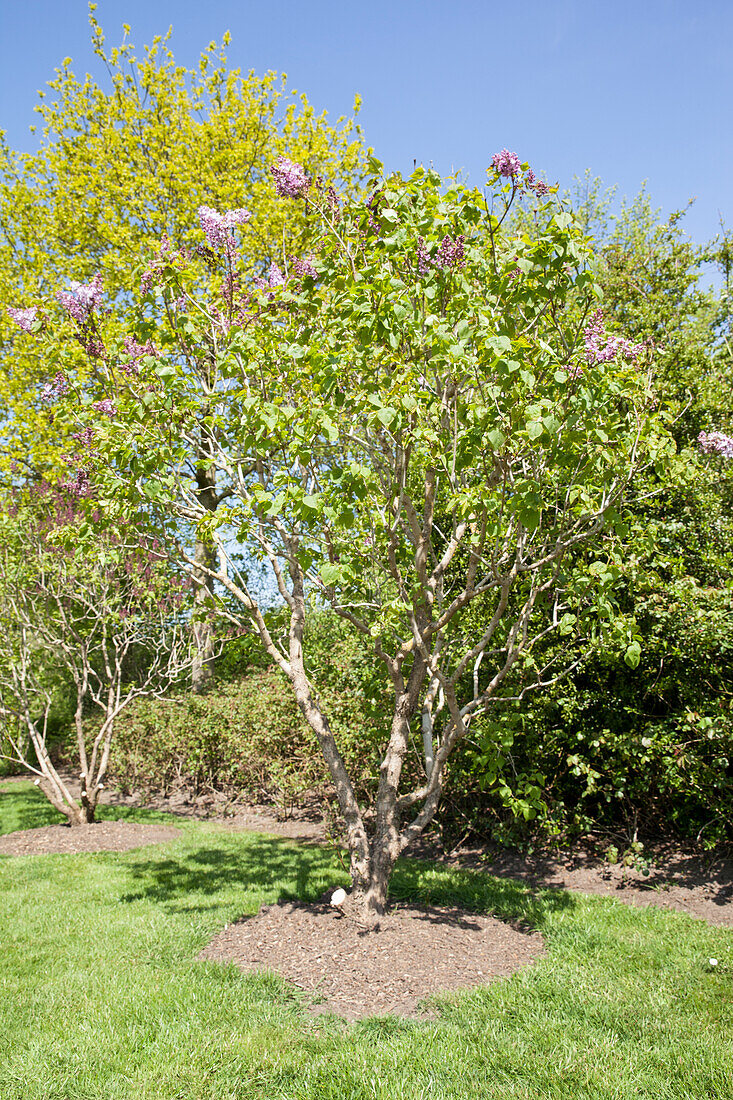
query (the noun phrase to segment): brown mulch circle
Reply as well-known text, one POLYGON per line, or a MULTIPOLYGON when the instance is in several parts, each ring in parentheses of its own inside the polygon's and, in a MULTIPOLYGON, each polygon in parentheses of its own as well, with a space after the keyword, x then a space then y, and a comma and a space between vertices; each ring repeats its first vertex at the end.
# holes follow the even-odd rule
POLYGON ((0 837, 0 855, 19 856, 46 854, 71 854, 100 851, 123 851, 149 845, 167 842, 181 836, 181 829, 167 825, 134 823, 122 821, 105 821, 92 824, 70 827, 66 825, 53 825, 10 833, 0 837))
POLYGON ((321 901, 313 904, 283 903, 263 907, 256 917, 246 918, 224 928, 200 954, 198 958, 222 963, 233 962, 243 971, 274 970, 315 998, 311 1011, 332 1011, 349 1020, 378 1015, 419 1016, 418 1002, 432 994, 471 987, 479 987, 530 964, 545 954, 543 940, 539 932, 522 932, 491 917, 452 908, 419 908, 395 904, 374 931, 367 931, 356 920, 321 901))

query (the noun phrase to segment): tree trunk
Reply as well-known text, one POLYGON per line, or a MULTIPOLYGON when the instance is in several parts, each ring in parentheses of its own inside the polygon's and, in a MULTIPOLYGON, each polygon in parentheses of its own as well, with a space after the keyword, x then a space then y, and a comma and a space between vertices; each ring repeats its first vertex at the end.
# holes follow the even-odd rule
POLYGON ((368 884, 362 900, 363 918, 368 927, 372 928, 378 926, 379 920, 385 913, 387 902, 389 881, 396 861, 396 856, 393 852, 389 836, 375 836, 372 842, 368 884))
POLYGON ((54 783, 45 776, 36 780, 36 784, 56 810, 66 818, 69 825, 73 827, 87 823, 84 809, 77 804, 66 792, 62 793, 59 789, 58 784, 54 783))
POLYGON ((426 664, 421 655, 416 653, 407 683, 399 687, 396 693, 390 740, 380 768, 380 779, 377 796, 375 830, 370 845, 369 876, 362 900, 363 918, 368 927, 374 927, 385 912, 387 900, 389 879, 401 849, 400 816, 398 805, 398 791, 404 758, 409 742, 411 721, 416 711, 421 690, 426 674, 426 664))
MULTIPOLYGON (((194 626, 197 653, 192 664, 192 690, 199 695, 212 685, 214 674, 214 631, 211 617, 204 608, 206 600, 214 594, 214 581, 204 570, 215 569, 217 564, 216 550, 206 539, 198 537, 195 544, 194 560, 204 569, 194 569, 194 578, 197 584, 194 600, 201 616, 194 626)), ((210 445, 203 439, 199 451, 196 475, 198 500, 206 510, 213 513, 217 509, 216 472, 210 461, 210 445)))
POLYGON ((82 777, 81 792, 81 812, 84 823, 91 824, 95 822, 95 817, 99 794, 99 788, 96 782, 88 788, 86 784, 86 780, 82 777))

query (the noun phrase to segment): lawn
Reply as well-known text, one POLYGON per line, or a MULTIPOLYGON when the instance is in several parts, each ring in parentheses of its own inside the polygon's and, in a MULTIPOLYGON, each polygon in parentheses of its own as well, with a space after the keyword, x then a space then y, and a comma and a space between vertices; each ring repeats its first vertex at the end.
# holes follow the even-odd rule
MULTIPOLYGON (((733 1099, 733 933, 680 914, 628 908, 616 900, 539 890, 479 873, 449 871, 405 860, 393 879, 393 895, 453 904, 527 923, 543 932, 549 954, 536 965, 487 988, 438 999, 439 1018, 424 1022, 377 1018, 348 1026, 336 1016, 312 1017, 305 1012, 297 991, 272 974, 245 977, 234 968, 195 961, 200 949, 222 925, 280 898, 315 898, 345 875, 329 851, 255 834, 233 834, 213 825, 176 820, 184 832, 178 842, 121 853, 0 858, 0 1097, 4 1100, 379 1100, 466 1098, 627 1098, 733 1099)), ((0 786, 0 833, 58 820, 31 785, 0 786)), ((166 815, 127 811, 136 820, 159 820, 166 815)))

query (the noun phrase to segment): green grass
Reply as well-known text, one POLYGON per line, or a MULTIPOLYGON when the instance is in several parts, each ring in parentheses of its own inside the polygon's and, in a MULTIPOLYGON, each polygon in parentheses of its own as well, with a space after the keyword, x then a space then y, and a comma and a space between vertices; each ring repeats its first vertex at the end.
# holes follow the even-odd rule
MULTIPOLYGON (((244 976, 234 968, 196 961, 197 952, 222 925, 279 898, 313 898, 344 878, 336 860, 325 850, 253 834, 232 834, 203 823, 184 823, 181 839, 164 846, 92 855, 0 858, 0 1097, 5 1100, 396 1100, 488 1098, 633 1098, 733 1099, 733 934, 679 914, 629 908, 615 900, 528 889, 517 883, 405 861, 393 878, 394 895, 460 904, 539 928, 549 952, 538 964, 484 989, 438 999, 439 1019, 427 1022, 377 1018, 346 1026, 339 1018, 307 1016, 296 991, 274 975, 244 976)), ((17 784, 0 791, 0 831, 53 821, 34 787, 17 784)), ((135 810, 136 821, 152 817, 135 810)))

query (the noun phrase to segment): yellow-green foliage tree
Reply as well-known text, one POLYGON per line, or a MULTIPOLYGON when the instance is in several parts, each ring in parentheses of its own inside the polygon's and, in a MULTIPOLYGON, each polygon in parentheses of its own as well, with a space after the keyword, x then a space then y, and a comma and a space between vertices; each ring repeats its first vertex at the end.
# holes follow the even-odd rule
MULTIPOLYGON (((290 254, 299 255, 307 238, 308 207, 280 200, 273 189, 270 166, 285 154, 342 191, 358 186, 364 160, 363 142, 354 118, 340 118, 333 126, 313 109, 305 96, 288 91, 285 75, 245 73, 227 66, 228 34, 205 49, 195 70, 176 64, 170 45, 170 31, 138 55, 125 27, 122 45, 109 49, 90 4, 93 51, 107 68, 108 78, 103 87, 88 74, 80 80, 65 58, 36 109, 43 120, 38 151, 19 155, 0 143, 0 473, 16 463, 31 476, 57 469, 69 447, 60 437, 41 398, 42 385, 53 375, 53 365, 39 358, 34 342, 6 313, 21 300, 27 306, 53 295, 69 279, 84 281, 101 272, 107 303, 116 311, 123 279, 129 280, 130 265, 144 265, 146 250, 158 247, 164 234, 178 247, 195 246, 201 238, 196 209, 203 204, 217 209, 248 208, 254 214, 247 240, 250 260, 267 268, 272 261, 287 265, 290 254)), ((78 369, 84 369, 84 357, 79 348, 78 369)))

